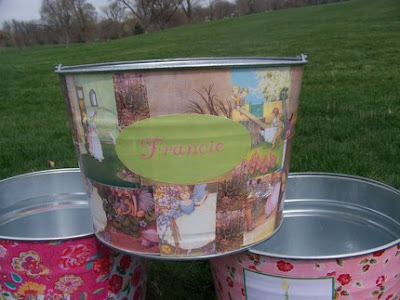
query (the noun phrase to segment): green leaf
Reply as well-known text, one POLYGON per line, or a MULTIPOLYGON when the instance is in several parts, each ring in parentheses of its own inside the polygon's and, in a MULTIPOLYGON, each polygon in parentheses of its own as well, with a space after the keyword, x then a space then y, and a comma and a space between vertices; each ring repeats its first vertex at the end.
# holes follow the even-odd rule
POLYGON ((86 265, 86 270, 89 270, 93 268, 93 262, 88 262, 86 265))
POLYGON ((127 291, 129 288, 129 281, 124 287, 122 291, 127 291))
POLYGON ((85 293, 81 293, 80 295, 80 299, 82 300, 86 300, 87 298, 87 294, 85 293))
POLYGON ((6 287, 10 289, 10 290, 14 290, 16 289, 16 285, 12 282, 8 281, 4 283, 6 287))
POLYGON ((102 282, 108 279, 109 275, 107 274, 103 274, 105 275, 101 275, 97 277, 96 281, 97 283, 102 282))
POLYGON ((373 260, 370 260, 371 265, 372 264, 376 264, 378 261, 375 259, 371 259, 373 260))
POLYGON ((23 282, 22 281, 22 276, 21 278, 18 274, 12 273, 11 272, 11 276, 14 282, 19 283, 23 282))
POLYGON ((89 261, 93 261, 100 257, 100 255, 101 254, 97 253, 91 257, 89 261))
POLYGON ((103 292, 104 288, 100 288, 96 290, 92 293, 95 295, 97 295, 103 292))

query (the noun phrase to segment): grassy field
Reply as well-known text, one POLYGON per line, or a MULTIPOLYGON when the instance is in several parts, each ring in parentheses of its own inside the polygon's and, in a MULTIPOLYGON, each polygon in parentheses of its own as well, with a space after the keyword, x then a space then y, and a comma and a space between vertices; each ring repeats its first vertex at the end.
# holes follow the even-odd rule
MULTIPOLYGON (((375 179, 400 188, 400 2, 396 0, 353 0, 334 4, 278 11, 177 28, 110 42, 73 45, 67 48, 63 46, 44 46, 22 49, 0 49, 0 178, 5 178, 13 175, 50 168, 48 161, 54 161, 57 168, 76 167, 77 163, 57 76, 53 72, 54 66, 60 63, 67 65, 111 61, 175 57, 234 56, 294 56, 301 53, 307 53, 309 61, 305 68, 291 167, 291 171, 301 172, 312 171, 354 174, 375 179)), ((214 293, 210 270, 207 262, 171 263, 152 262, 148 288, 148 299, 214 299, 214 293)))

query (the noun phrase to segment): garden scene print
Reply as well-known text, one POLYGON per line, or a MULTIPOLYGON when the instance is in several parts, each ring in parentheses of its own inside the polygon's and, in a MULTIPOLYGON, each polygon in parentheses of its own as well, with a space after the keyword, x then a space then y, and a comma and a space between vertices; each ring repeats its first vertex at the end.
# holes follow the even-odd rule
MULTIPOLYGON (((286 180, 293 128, 296 118, 297 94, 292 92, 291 77, 297 75, 297 68, 276 67, 272 68, 249 69, 156 71, 150 72, 123 72, 112 74, 79 75, 65 76, 75 141, 82 170, 87 178, 87 188, 91 199, 90 203, 96 234, 105 242, 122 249, 134 252, 184 257, 207 255, 229 252, 268 238, 280 226, 282 210, 281 200, 286 185, 281 183, 286 180), (121 162, 116 153, 115 145, 121 132, 129 129, 138 122, 151 118, 170 114, 179 115, 195 114, 215 116, 231 120, 241 125, 244 131, 250 135, 250 150, 233 169, 217 177, 187 185, 158 182, 136 174, 121 162)), ((163 165, 153 165, 149 166, 154 173, 163 165)))
POLYGON ((91 190, 90 195, 91 211, 94 222, 95 231, 102 240, 124 250, 146 253, 158 253, 159 251, 154 200, 152 190, 147 188, 135 189, 103 185, 92 181, 89 185, 91 190))
POLYGON ((67 105, 71 108, 72 118, 71 126, 73 127, 75 145, 78 153, 81 168, 87 177, 97 182, 119 186, 134 187, 139 187, 139 178, 127 170, 119 160, 115 153, 114 145, 119 132, 119 128, 116 104, 113 85, 112 75, 106 74, 97 74, 93 75, 83 76, 78 75, 72 76, 66 76, 66 82, 69 100, 67 105))

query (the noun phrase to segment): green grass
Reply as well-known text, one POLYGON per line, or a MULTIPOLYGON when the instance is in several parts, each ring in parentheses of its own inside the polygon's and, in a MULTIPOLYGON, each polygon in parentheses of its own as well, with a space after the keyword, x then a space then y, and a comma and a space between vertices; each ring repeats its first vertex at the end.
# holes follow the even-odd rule
MULTIPOLYGON (((53 72, 53 67, 60 63, 67 65, 111 61, 174 57, 227 56, 293 56, 304 52, 310 57, 305 69, 295 139, 291 163, 291 171, 301 172, 308 171, 354 174, 378 180, 400 188, 400 18, 400 2, 396 0, 353 0, 334 4, 284 10, 177 28, 110 42, 73 45, 67 48, 63 46, 41 46, 23 49, 0 49, 0 178, 50 168, 48 160, 54 161, 57 168, 78 166, 57 76, 53 72)), ((173 263, 152 262, 149 280, 148 299, 212 299, 214 295, 210 271, 207 262, 173 263)))

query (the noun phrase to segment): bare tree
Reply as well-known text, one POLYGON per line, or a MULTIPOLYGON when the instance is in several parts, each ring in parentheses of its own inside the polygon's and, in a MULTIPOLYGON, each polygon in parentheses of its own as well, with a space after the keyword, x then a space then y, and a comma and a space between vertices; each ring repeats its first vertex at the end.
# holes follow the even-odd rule
POLYGON ((107 5, 102 7, 101 10, 106 17, 108 19, 113 21, 117 23, 123 23, 127 17, 126 12, 126 5, 125 5, 120 1, 112 1, 107 4, 107 5))
POLYGON ((146 31, 151 25, 156 25, 160 29, 166 28, 173 15, 181 5, 182 0, 116 0, 119 2, 123 3, 132 14, 135 17, 140 21, 146 31))
POLYGON ((96 11, 92 4, 88 3, 87 0, 42 0, 42 5, 40 11, 41 18, 43 22, 48 28, 59 36, 60 42, 68 44, 72 41, 85 41, 89 38, 84 34, 87 34, 91 25, 93 25, 96 19, 96 11))

